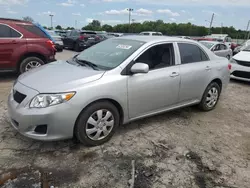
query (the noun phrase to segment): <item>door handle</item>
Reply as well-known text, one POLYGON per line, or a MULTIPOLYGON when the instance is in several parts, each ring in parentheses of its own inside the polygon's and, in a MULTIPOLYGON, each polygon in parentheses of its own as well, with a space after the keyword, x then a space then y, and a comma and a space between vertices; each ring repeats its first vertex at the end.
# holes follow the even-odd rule
POLYGON ((171 72, 173 73, 169 76, 171 77, 175 77, 179 76, 179 73, 175 72, 171 72))
POLYGON ((12 43, 13 44, 17 44, 17 41, 16 40, 12 40, 11 44, 12 43))
POLYGON ((205 69, 205 70, 210 71, 211 69, 210 65, 209 67, 208 65, 205 69))

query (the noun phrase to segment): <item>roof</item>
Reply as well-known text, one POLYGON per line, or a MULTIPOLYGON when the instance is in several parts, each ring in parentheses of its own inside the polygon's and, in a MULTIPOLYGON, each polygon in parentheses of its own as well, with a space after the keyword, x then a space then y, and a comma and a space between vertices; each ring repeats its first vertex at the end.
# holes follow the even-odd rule
POLYGON ((31 23, 31 22, 23 20, 18 19, 6 18, 0 18, 0 20, 8 21, 17 22, 31 23))
POLYGON ((162 32, 149 31, 145 31, 143 32, 140 33, 160 33, 162 32))
POLYGON ((213 45, 218 44, 223 44, 223 43, 216 41, 209 41, 203 40, 205 41, 200 41, 202 44, 202 42, 206 43, 215 44, 213 45))
MULTIPOLYGON (((144 42, 148 43, 146 42, 155 42, 168 41, 172 42, 176 41, 180 41, 181 43, 181 41, 185 42, 186 41, 190 41, 190 40, 176 37, 162 36, 151 36, 135 35, 131 35, 127 36, 123 36, 118 38, 118 39, 122 39, 135 40, 144 42)), ((192 40, 194 43, 197 42, 192 40)))

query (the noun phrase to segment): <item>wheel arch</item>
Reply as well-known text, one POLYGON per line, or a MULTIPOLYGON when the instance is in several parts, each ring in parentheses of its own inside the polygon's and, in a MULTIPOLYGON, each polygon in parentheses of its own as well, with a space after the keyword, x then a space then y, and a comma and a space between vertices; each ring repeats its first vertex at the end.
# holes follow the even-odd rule
POLYGON ((20 66, 23 60, 29 57, 35 57, 39 58, 43 61, 44 61, 45 64, 46 62, 47 61, 45 56, 40 53, 34 52, 28 52, 30 53, 26 53, 22 55, 19 59, 18 64, 17 62, 17 67, 16 67, 18 71, 20 68, 20 66))
POLYGON ((95 103, 102 102, 109 102, 114 105, 117 109, 120 116, 120 120, 119 124, 122 124, 124 119, 124 111, 120 103, 113 99, 109 98, 101 98, 103 99, 98 99, 89 103, 89 104, 84 107, 78 115, 76 120, 74 124, 74 137, 75 135, 75 129, 80 117, 80 116, 84 111, 84 110, 95 103))
POLYGON ((210 84, 214 82, 218 84, 220 88, 221 91, 222 89, 222 85, 223 87, 221 79, 217 78, 213 79, 209 84, 210 84))

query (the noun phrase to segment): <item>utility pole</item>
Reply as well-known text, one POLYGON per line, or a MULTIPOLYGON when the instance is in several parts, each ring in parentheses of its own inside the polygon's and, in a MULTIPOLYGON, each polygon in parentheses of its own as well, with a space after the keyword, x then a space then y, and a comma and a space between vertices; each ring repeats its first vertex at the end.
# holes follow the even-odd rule
POLYGON ((53 16, 55 15, 51 14, 49 15, 51 18, 51 29, 53 29, 53 16))
POLYGON ((75 20, 75 29, 77 29, 77 20, 75 20))
POLYGON ((213 12, 211 19, 209 29, 209 36, 211 33, 211 29, 213 22, 214 17, 214 13, 213 12))
POLYGON ((245 37, 246 41, 249 37, 249 33, 250 34, 248 30, 249 30, 250 20, 249 20, 247 25, 245 37), (248 35, 247 33, 248 31, 248 35))
POLYGON ((127 10, 129 11, 129 24, 130 26, 131 18, 131 14, 133 10, 132 8, 128 8, 127 10))
POLYGON ((221 23, 221 34, 223 34, 223 23, 221 23))

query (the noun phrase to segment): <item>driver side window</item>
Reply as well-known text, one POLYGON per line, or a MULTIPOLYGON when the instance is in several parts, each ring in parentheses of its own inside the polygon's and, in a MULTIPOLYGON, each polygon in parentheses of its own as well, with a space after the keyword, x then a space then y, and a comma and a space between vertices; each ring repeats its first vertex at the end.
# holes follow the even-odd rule
POLYGON ((171 43, 168 44, 163 44, 154 46, 148 49, 141 55, 137 58, 136 62, 139 63, 143 63, 148 64, 149 68, 149 70, 157 69, 167 67, 174 65, 175 65, 174 58, 174 53, 173 44, 171 43))

